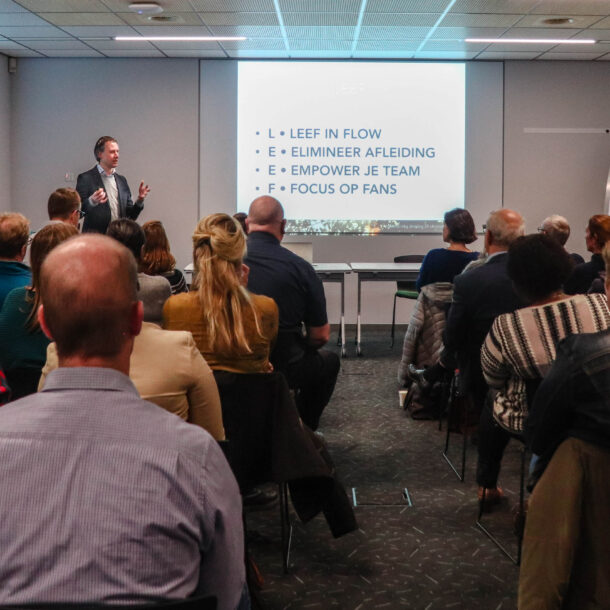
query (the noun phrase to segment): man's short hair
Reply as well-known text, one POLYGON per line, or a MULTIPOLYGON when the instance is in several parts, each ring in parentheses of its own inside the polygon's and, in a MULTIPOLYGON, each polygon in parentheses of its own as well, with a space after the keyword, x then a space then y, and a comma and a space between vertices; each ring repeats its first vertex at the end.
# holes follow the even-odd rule
POLYGON ((118 241, 130 250, 137 262, 139 262, 141 257, 142 249, 146 242, 145 233, 138 223, 130 219, 122 218, 110 222, 107 229, 106 235, 118 241))
POLYGON ((491 212, 487 224, 487 228, 493 239, 495 245, 507 248, 519 237, 524 235, 525 231, 525 221, 515 212, 511 213, 515 215, 515 220, 520 217, 520 222, 508 222, 504 213, 506 209, 491 212))
POLYGON ((137 266, 134 258, 127 248, 106 236, 85 234, 67 241, 51 251, 41 267, 40 290, 47 327, 56 343, 59 356, 104 357, 113 357, 119 353, 130 333, 132 307, 137 300, 137 266))
POLYGON ((96 142, 94 148, 94 154, 95 158, 99 163, 101 153, 104 151, 105 146, 107 142, 117 142, 117 140, 110 136, 101 136, 96 142))
POLYGON ((563 246, 565 245, 570 235, 570 226, 566 218, 560 215, 554 214, 544 219, 541 226, 542 231, 551 238, 563 246))
POLYGON ((72 188, 58 188, 49 196, 48 203, 48 213, 49 219, 56 219, 67 220, 74 211, 80 208, 81 204, 81 200, 77 191, 72 188))
POLYGON ((589 220, 588 227, 590 236, 594 239, 597 246, 601 249, 610 239, 610 216, 602 214, 592 216, 589 220))
POLYGON ((20 213, 5 213, 0 215, 0 258, 5 258, 12 259, 19 255, 28 242, 30 229, 30 225, 28 219, 20 213))

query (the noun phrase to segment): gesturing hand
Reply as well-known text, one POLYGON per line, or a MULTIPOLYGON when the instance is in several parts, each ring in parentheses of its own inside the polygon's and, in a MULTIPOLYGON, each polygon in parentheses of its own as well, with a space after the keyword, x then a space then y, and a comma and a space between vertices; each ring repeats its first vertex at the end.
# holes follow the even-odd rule
POLYGON ((104 189, 102 188, 98 188, 91 196, 91 201, 97 204, 104 203, 108 200, 107 195, 104 189))
POLYGON ((143 182, 142 180, 139 186, 139 198, 140 200, 144 200, 150 191, 150 189, 148 185, 143 182))

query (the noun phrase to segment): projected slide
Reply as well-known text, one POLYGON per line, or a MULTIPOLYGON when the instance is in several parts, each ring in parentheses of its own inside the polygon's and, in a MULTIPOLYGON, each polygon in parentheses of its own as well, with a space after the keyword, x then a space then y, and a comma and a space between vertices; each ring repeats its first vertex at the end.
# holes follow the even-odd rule
POLYGON ((255 197, 266 194, 276 196, 284 205, 290 233, 358 233, 438 231, 445 210, 464 206, 465 144, 465 64, 356 62, 240 62, 238 70, 238 208, 244 212, 255 197))

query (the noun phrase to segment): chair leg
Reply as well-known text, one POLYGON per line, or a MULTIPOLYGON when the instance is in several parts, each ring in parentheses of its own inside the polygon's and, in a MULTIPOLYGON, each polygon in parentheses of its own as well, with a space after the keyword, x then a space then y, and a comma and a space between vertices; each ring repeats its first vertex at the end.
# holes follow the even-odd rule
POLYGON ((391 329, 391 343, 390 347, 393 347, 394 343, 395 323, 396 304, 396 300, 397 298, 395 293, 394 297, 393 308, 392 322, 391 329))
MULTIPOLYGON (((476 523, 477 527, 489 538, 500 551, 516 565, 520 565, 521 561, 523 536, 523 527, 517 533, 517 554, 513 555, 502 543, 482 522, 482 515, 483 517, 487 489, 484 488, 481 500, 479 502, 479 506, 478 515, 476 523)), ((526 449, 524 445, 521 448, 521 467, 520 480, 519 503, 519 513, 523 515, 524 507, 525 468, 526 466, 526 449)))
POLYGON ((292 535, 292 526, 290 522, 288 502, 288 495, 287 484, 284 482, 279 484, 279 499, 280 511, 281 533, 282 559, 283 570, 284 574, 288 574, 289 558, 292 535))
POLYGON ((462 452, 461 467, 459 472, 448 454, 450 442, 452 414, 455 406, 456 398, 456 383, 454 378, 451 383, 447 413, 447 426, 444 450, 442 454, 447 463, 461 482, 464 482, 465 474, 466 452, 468 439, 469 423, 468 412, 466 408, 464 412, 462 452))

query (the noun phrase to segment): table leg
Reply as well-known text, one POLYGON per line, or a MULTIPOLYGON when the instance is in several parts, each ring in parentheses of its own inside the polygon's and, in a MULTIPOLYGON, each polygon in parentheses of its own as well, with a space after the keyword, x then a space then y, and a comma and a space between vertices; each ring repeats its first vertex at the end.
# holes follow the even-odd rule
POLYGON ((344 304, 344 275, 340 283, 341 285, 341 316, 340 323, 341 345, 341 354, 343 358, 347 356, 346 344, 345 339, 345 327, 344 304))
POLYGON ((358 274, 358 286, 357 323, 356 348, 357 356, 362 356, 361 343, 361 281, 360 274, 358 274))

